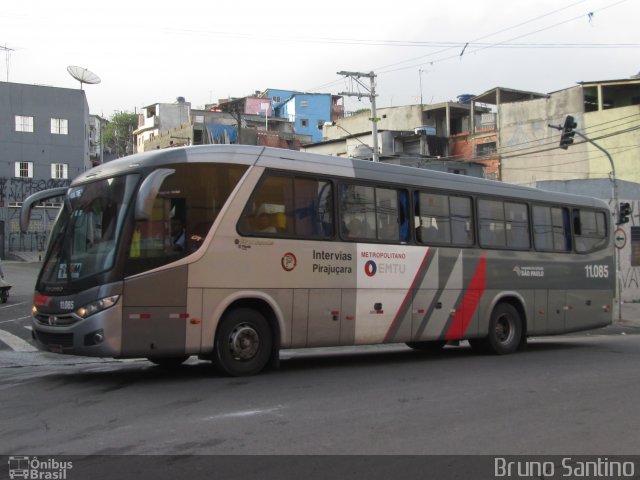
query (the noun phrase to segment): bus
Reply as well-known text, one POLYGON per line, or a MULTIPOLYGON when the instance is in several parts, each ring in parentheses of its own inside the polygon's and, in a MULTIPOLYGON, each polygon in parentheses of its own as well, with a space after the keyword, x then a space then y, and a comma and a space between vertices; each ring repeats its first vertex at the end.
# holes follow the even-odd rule
POLYGON ((611 215, 607 204, 600 200, 411 167, 270 148, 235 145, 207 145, 145 152, 106 163, 84 172, 67 187, 38 192, 24 201, 21 213, 21 229, 27 231, 31 208, 45 199, 62 198, 62 207, 49 237, 47 251, 35 286, 32 331, 41 349, 64 354, 119 358, 146 358, 161 366, 176 366, 193 356, 212 361, 224 374, 235 376, 256 374, 268 366, 277 366, 281 349, 390 343, 405 343, 416 350, 437 350, 448 342, 467 340, 474 350, 508 355, 526 344, 526 338, 598 328, 611 323, 615 281, 611 215))

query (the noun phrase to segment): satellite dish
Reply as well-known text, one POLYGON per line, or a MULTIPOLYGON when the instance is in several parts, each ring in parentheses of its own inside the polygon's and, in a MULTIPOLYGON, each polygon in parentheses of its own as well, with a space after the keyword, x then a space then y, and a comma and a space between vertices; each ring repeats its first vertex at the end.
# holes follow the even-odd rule
POLYGON ((97 84, 101 82, 101 80, 99 76, 87 69, 82 67, 70 65, 67 68, 68 73, 74 78, 80 82, 81 89, 82 91, 82 83, 91 84, 97 84))

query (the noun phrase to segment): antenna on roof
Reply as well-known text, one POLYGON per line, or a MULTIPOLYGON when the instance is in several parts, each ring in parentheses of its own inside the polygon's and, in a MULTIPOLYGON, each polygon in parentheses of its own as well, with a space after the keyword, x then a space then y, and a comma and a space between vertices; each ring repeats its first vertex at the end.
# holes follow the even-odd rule
POLYGON ((67 68, 68 73, 74 78, 80 82, 81 91, 83 89, 82 87, 83 83, 90 84, 97 84, 101 82, 101 80, 99 76, 87 69, 82 67, 70 65, 67 68))

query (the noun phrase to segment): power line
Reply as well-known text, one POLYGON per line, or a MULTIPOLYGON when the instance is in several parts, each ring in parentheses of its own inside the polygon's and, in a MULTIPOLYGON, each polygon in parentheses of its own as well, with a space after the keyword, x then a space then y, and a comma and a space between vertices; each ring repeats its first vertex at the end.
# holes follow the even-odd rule
MULTIPOLYGON (((396 69, 386 70, 385 69, 433 56, 454 49, 458 49, 466 44, 473 45, 477 42, 536 21, 573 7, 585 1, 581 0, 559 8, 525 21, 493 32, 479 37, 468 42, 452 42, 451 44, 443 43, 447 47, 428 54, 410 58, 402 61, 377 67, 373 69, 382 74, 423 66, 427 63, 432 64, 454 58, 459 58, 458 54, 438 59, 428 62, 423 62, 396 69)), ((468 52, 473 53, 483 49, 492 48, 505 48, 511 41, 543 31, 575 20, 580 18, 584 18, 584 14, 555 24, 549 27, 512 38, 501 42, 487 44, 468 52)), ((311 90, 330 87, 339 84, 335 80, 310 89, 311 90)), ((620 0, 595 11, 601 11, 612 7, 627 1, 628 0, 620 0)), ((571 44, 555 44, 567 46, 571 44)))
MULTIPOLYGON (((580 19, 584 19, 585 14, 582 14, 537 30, 519 35, 506 40, 494 43, 474 49, 468 52, 467 55, 481 51, 490 48, 494 48, 522 38, 542 32, 580 19)), ((385 70, 385 68, 409 62, 414 61, 418 58, 424 58, 450 49, 445 50, 431 54, 380 67, 376 69, 382 74, 394 72, 417 67, 422 66, 426 63, 424 62, 394 69, 385 70)), ((589 18, 592 18, 593 14, 613 7, 625 2, 629 0, 621 0, 605 6, 599 9, 588 12, 589 18)), ((431 64, 438 63, 455 58, 459 58, 460 54, 456 54, 425 62, 431 64)), ((556 13, 557 11, 548 13, 551 14, 556 13)), ((567 8, 576 4, 571 4, 567 8)))

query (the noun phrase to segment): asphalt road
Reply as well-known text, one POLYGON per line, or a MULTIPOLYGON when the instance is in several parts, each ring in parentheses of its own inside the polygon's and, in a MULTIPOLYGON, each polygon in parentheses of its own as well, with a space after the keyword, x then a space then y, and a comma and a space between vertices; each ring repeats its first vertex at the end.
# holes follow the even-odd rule
POLYGON ((527 351, 506 357, 478 356, 465 347, 448 348, 436 355, 424 355, 399 346, 285 352, 281 369, 255 377, 235 379, 218 376, 208 363, 194 361, 175 371, 165 371, 144 361, 108 361, 62 357, 46 353, 2 352, 0 369, 2 453, 6 454, 491 454, 636 454, 640 449, 640 417, 637 413, 640 388, 637 372, 640 359, 640 335, 593 335, 534 340, 527 351))

